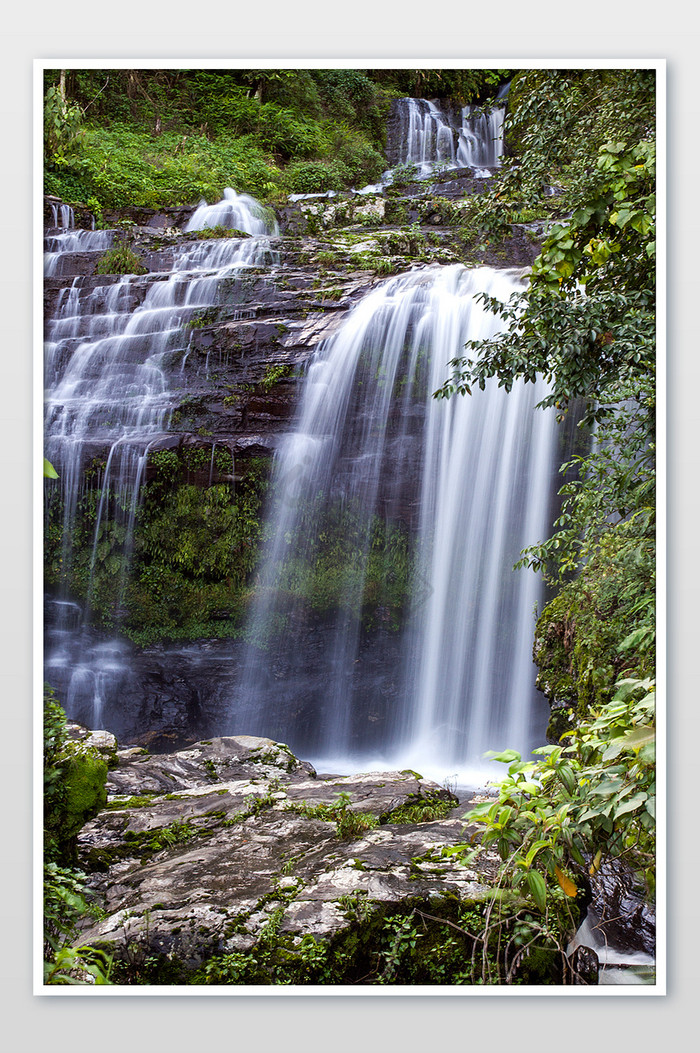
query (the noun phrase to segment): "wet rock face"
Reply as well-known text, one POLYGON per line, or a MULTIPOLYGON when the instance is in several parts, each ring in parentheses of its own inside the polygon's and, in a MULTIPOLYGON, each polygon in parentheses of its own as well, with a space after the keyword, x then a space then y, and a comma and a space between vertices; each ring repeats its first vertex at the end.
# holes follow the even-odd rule
MULTIPOLYGON (((266 453, 274 450, 277 436, 286 428, 296 405, 298 381, 315 350, 335 332, 349 310, 382 278, 418 266, 459 262, 503 266, 527 266, 538 252, 537 240, 523 228, 514 228, 507 243, 483 245, 480 237, 470 246, 467 231, 457 223, 459 208, 488 184, 469 169, 457 169, 432 179, 368 195, 347 192, 328 198, 294 201, 279 211, 280 236, 272 237, 262 265, 246 267, 219 281, 215 304, 188 318, 181 349, 163 362, 173 407, 168 433, 224 442, 241 452, 253 445, 266 453)), ((167 281, 179 251, 197 246, 200 235, 183 230, 193 210, 185 207, 169 209, 125 209, 104 214, 105 223, 126 224, 113 233, 139 258, 147 273, 130 279, 121 298, 131 312, 140 306, 155 283, 167 281)), ((44 307, 48 322, 75 283, 83 296, 91 295, 91 311, 100 312, 100 297, 123 279, 119 274, 97 274, 105 250, 66 252, 45 282, 44 307)), ((75 212, 75 228, 90 229, 90 217, 78 208, 75 212)), ((46 198, 45 220, 50 225, 60 202, 46 198)))
POLYGON ((644 889, 631 871, 620 860, 608 860, 591 881, 592 900, 589 909, 589 914, 601 941, 611 948, 643 953, 654 956, 656 939, 656 924, 655 907, 646 900, 644 889))
POLYGON ((152 756, 138 748, 120 749, 108 778, 108 806, 79 835, 78 852, 92 889, 104 903, 106 916, 81 934, 81 941, 109 945, 116 957, 165 956, 190 972, 213 954, 250 949, 268 931, 273 917, 276 931, 292 939, 308 934, 328 941, 354 922, 347 899, 361 900, 366 908, 398 906, 404 901, 438 905, 443 898, 480 901, 493 881, 498 861, 487 854, 480 856, 478 872, 441 856, 441 848, 467 840, 472 831, 455 816, 420 823, 392 821, 396 809, 425 802, 454 811, 458 801, 448 790, 411 772, 384 772, 345 777, 319 776, 284 745, 266 738, 239 736, 203 741, 171 754, 152 756))
MULTIPOLYGON (((117 737, 121 744, 143 746, 153 753, 167 753, 226 730, 236 734, 250 729, 230 726, 231 700, 244 663, 244 645, 240 639, 200 640, 187 645, 157 645, 143 649, 126 644, 110 658, 114 674, 104 686, 99 724, 117 737)), ((316 658, 321 668, 332 637, 332 627, 318 619, 306 628, 302 662, 281 645, 264 671, 267 687, 277 700, 279 726, 264 729, 272 736, 284 735, 282 728, 290 726, 290 713, 294 713, 295 740, 291 745, 298 753, 312 754, 323 727, 324 686, 313 663, 316 658)), ((395 711, 400 687, 394 671, 398 664, 398 642, 390 635, 375 631, 364 635, 361 650, 362 660, 353 667, 353 689, 358 700, 355 718, 357 750, 384 741, 387 726, 395 711), (396 658, 387 663, 386 654, 396 658)), ((61 698, 71 697, 70 719, 92 726, 97 718, 91 689, 83 695, 69 689, 74 667, 86 655, 86 637, 80 637, 72 661, 51 669, 51 684, 61 698)))

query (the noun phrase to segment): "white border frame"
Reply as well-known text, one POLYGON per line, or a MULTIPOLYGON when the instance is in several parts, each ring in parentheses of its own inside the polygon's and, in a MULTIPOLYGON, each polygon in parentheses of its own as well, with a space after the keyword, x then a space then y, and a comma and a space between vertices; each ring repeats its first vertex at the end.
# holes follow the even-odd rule
POLYGON ((33 66, 33 321, 33 488, 33 848, 33 994, 48 997, 181 996, 275 997, 294 996, 480 996, 653 997, 667 994, 667 714, 666 676, 667 638, 667 523, 666 512, 667 490, 666 373, 667 353, 667 226, 666 59, 521 59, 517 58, 459 59, 350 59, 257 58, 235 59, 73 59, 60 57, 54 60, 35 59, 33 66), (43 854, 43 664, 43 362, 43 72, 57 68, 74 69, 241 69, 250 68, 299 69, 307 68, 514 69, 558 68, 563 69, 654 69, 656 73, 657 216, 656 288, 657 292, 657 554, 657 802, 657 936, 655 984, 593 987, 497 986, 446 986, 358 987, 335 985, 324 987, 285 986, 193 987, 183 985, 136 987, 45 986, 43 982, 43 877, 40 864, 43 854))

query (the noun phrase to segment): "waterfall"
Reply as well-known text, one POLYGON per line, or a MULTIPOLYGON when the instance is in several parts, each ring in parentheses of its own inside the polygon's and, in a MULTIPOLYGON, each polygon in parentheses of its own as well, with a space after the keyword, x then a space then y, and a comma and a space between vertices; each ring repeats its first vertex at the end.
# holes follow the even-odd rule
POLYGON ((243 682, 235 689, 229 732, 263 734, 282 739, 326 770, 358 770, 374 764, 473 778, 485 749, 531 748, 537 703, 531 649, 539 584, 532 573, 511 570, 522 548, 544 536, 554 460, 554 416, 534 409, 544 393, 543 383, 516 385, 510 393, 492 383, 470 397, 432 398, 467 341, 494 335, 499 321, 478 300, 482 293, 504 300, 523 286, 521 273, 454 266, 417 270, 390 280, 366 296, 317 355, 308 371, 295 425, 277 454, 272 483, 271 536, 266 549, 249 629, 250 643, 243 682))
POLYGON ((456 158, 457 165, 481 168, 498 167, 503 150, 503 126, 505 115, 505 106, 496 106, 486 111, 474 106, 465 106, 462 111, 462 125, 460 130, 456 158))
POLYGON ((453 109, 425 99, 399 99, 395 105, 396 130, 394 134, 397 163, 416 165, 421 176, 431 176, 436 166, 445 168, 470 167, 481 169, 499 165, 503 149, 503 126, 505 107, 498 104, 487 110, 472 106, 453 109))
MULTIPOLYGON (((104 461, 99 473, 101 496, 97 507, 86 615, 88 621, 95 560, 115 541, 121 549, 120 573, 123 590, 137 507, 149 449, 166 432, 177 395, 170 389, 169 374, 177 370, 188 352, 190 332, 186 324, 215 303, 221 280, 245 267, 257 266, 270 258, 269 240, 263 236, 276 230, 255 200, 228 189, 222 204, 197 208, 187 228, 193 231, 220 223, 234 208, 236 229, 251 237, 211 239, 174 246, 170 270, 138 276, 75 277, 70 286, 60 291, 52 319, 48 320, 45 345, 45 453, 60 476, 53 487, 60 490, 63 506, 63 564, 66 569, 71 561, 71 536, 81 498, 85 492, 84 471, 95 459, 104 461)), ((67 696, 74 700, 92 691, 96 710, 104 698, 105 682, 99 673, 106 660, 102 648, 92 649, 59 621, 56 636, 47 656, 47 675, 75 665, 67 696)), ((91 252, 96 259, 113 241, 116 231, 70 230, 47 237, 45 274, 61 276, 63 260, 75 252, 91 252)), ((110 645, 107 666, 114 678, 120 664, 115 655, 123 645, 110 645)))
POLYGON ((255 199, 249 195, 236 193, 231 187, 224 190, 224 198, 214 205, 200 204, 185 228, 186 231, 196 231, 208 228, 220 227, 242 231, 254 236, 262 236, 278 232, 278 226, 274 216, 255 199))

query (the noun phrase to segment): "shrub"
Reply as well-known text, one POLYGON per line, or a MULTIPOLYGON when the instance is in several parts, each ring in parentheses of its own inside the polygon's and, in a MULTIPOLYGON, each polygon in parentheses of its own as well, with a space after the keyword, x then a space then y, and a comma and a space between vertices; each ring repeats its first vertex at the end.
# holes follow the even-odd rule
POLYGON ((99 950, 86 946, 74 946, 84 916, 100 916, 99 908, 90 900, 84 874, 73 867, 77 832, 106 802, 107 764, 97 751, 84 748, 69 740, 65 712, 47 684, 44 691, 44 712, 43 733, 44 757, 44 983, 49 984, 108 984, 112 960, 99 950))
POLYGON ((284 174, 284 183, 288 193, 324 193, 330 190, 341 190, 348 182, 350 177, 349 170, 341 163, 336 161, 314 160, 296 162, 288 166, 284 174))
POLYGON ((140 258, 125 241, 120 241, 100 258, 96 266, 96 273, 100 275, 115 274, 141 275, 147 273, 147 269, 140 258))

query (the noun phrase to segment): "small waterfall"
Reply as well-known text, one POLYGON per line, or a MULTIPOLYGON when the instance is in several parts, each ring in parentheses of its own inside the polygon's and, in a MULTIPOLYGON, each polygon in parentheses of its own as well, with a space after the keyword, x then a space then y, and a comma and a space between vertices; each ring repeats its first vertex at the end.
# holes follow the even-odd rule
POLYGON ((53 226, 56 228, 73 228, 75 223, 74 209, 69 205, 62 203, 59 205, 51 204, 52 215, 53 219, 53 226))
POLYGON ((457 165, 482 168, 499 166, 503 150, 503 125, 505 117, 505 107, 498 106, 485 110, 472 106, 465 106, 462 111, 462 125, 460 131, 456 159, 457 165))
POLYGON ((221 201, 212 205, 201 203, 184 229, 188 232, 218 227, 243 231, 253 236, 261 236, 278 233, 278 226, 269 209, 265 209, 255 198, 245 194, 238 194, 231 188, 227 188, 221 201))
POLYGON ((57 277, 65 273, 70 273, 70 258, 72 254, 84 252, 104 252, 112 246, 114 240, 115 230, 86 230, 70 228, 65 232, 53 234, 45 238, 44 267, 44 276, 49 277, 57 277))
POLYGON ((505 107, 498 104, 487 110, 472 106, 453 108, 423 99, 404 98, 395 103, 396 128, 392 136, 395 144, 393 150, 395 163, 415 165, 424 177, 432 174, 436 166, 449 169, 463 166, 481 169, 499 165, 503 149, 503 127, 505 107))
POLYGON ((605 937, 604 927, 594 913, 590 909, 566 950, 570 956, 576 948, 581 946, 590 948, 595 951, 599 962, 598 985, 631 985, 652 984, 656 983, 656 958, 646 952, 613 945, 605 937))
POLYGON ((259 733, 282 739, 326 770, 357 770, 373 764, 408 766, 440 776, 459 770, 461 779, 472 779, 486 748, 532 748, 536 705, 531 647, 539 585, 533 574, 511 570, 522 548, 543 536, 554 463, 555 424, 552 414, 534 410, 544 393, 543 383, 516 386, 509 394, 493 383, 470 397, 436 401, 431 395, 445 379, 449 363, 469 340, 493 336, 499 322, 478 302, 481 292, 505 300, 523 285, 520 273, 456 266, 418 270, 388 281, 363 299, 309 367, 295 426, 277 455, 273 478, 272 536, 266 549, 250 631, 246 673, 232 706, 230 733, 259 733))
MULTIPOLYGON (((169 374, 178 369, 188 351, 190 333, 186 323, 215 303, 222 278, 271 259, 268 235, 277 226, 266 226, 262 209, 251 199, 227 190, 223 206, 236 208, 236 228, 252 236, 193 241, 174 247, 174 262, 169 272, 92 278, 77 277, 59 295, 52 319, 48 322, 45 344, 45 452, 60 476, 52 486, 60 490, 63 503, 63 566, 70 566, 72 532, 79 503, 85 494, 84 470, 95 458, 104 461, 96 484, 102 493, 97 507, 85 624, 89 624, 94 569, 97 559, 108 558, 111 546, 117 544, 121 553, 120 570, 123 591, 136 514, 149 448, 167 429, 176 397, 169 386, 169 374)), ((115 231, 69 231, 47 238, 47 273, 61 275, 61 261, 72 252, 107 248, 115 231)), ((104 696, 105 682, 98 674, 105 660, 99 649, 87 659, 82 645, 68 697, 82 697, 92 682, 95 698, 104 696)), ((48 649, 48 667, 60 668, 75 657, 75 639, 57 634, 57 650, 48 649)), ((216 206, 198 208, 187 229, 194 231, 208 227, 216 206)), ((120 660, 111 650, 108 665, 113 675, 120 660)))

